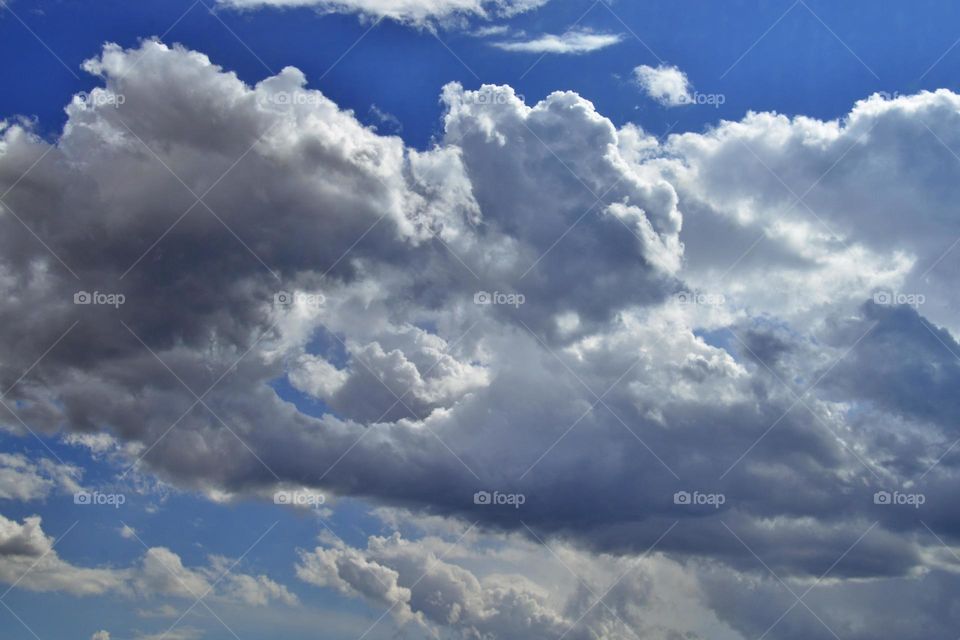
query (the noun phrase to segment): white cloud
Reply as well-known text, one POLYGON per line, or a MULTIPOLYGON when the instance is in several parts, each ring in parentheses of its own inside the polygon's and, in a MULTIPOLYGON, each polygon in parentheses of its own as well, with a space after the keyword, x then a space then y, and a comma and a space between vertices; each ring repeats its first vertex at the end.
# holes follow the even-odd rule
MULTIPOLYGON (((223 496, 261 495, 281 481, 525 532, 517 517, 548 542, 559 538, 619 557, 640 553, 678 522, 657 549, 688 562, 715 563, 739 576, 756 568, 756 559, 723 526, 731 526, 779 574, 799 581, 824 572, 872 522, 881 522, 836 568, 836 582, 901 580, 938 569, 932 541, 905 510, 877 511, 871 497, 879 482, 900 486, 916 471, 935 467, 925 478, 931 503, 949 505, 960 467, 952 454, 933 464, 955 438, 959 368, 954 358, 959 254, 947 252, 960 232, 953 209, 959 196, 949 146, 960 149, 960 96, 948 91, 860 102, 838 122, 760 113, 660 143, 637 126, 617 127, 582 96, 561 91, 528 105, 509 86, 444 87, 445 113, 436 146, 421 152, 371 130, 307 84, 292 67, 251 87, 196 52, 147 41, 133 51, 110 46, 88 66, 124 104, 75 100, 55 147, 21 124, 3 124, 0 164, 4 189, 33 164, 28 189, 17 187, 3 200, 49 234, 44 247, 4 210, 0 215, 0 319, 6 372, 26 370, 76 316, 85 319, 10 393, 26 422, 45 432, 108 430, 127 447, 152 447, 143 464, 171 482, 223 496), (130 303, 119 310, 73 306, 75 283, 47 246, 89 282, 122 282, 130 303), (136 340, 117 341, 120 318, 198 391, 218 382, 204 400, 232 429, 230 433, 208 412, 188 412, 195 402, 136 340), (195 209, 142 261, 134 263, 195 200, 163 163, 199 193, 211 186, 210 209, 229 212, 230 233, 212 216, 195 209), (931 325, 914 309, 865 304, 880 285, 928 293, 924 314, 947 328, 931 325), (727 492, 727 507, 714 513, 693 512, 671 501, 685 484, 727 492), (475 490, 522 490, 528 499, 522 515, 473 504, 475 490), (285 377, 325 411, 311 416, 278 398, 271 385, 285 377), (325 295, 323 303, 277 306, 273 295, 280 289, 325 295), (523 305, 475 304, 478 291, 524 294, 523 305), (673 293, 722 294, 723 304, 679 304, 673 293), (819 382, 799 406, 792 388, 819 382)), ((360 550, 327 545, 305 557, 309 580, 399 608, 412 621, 450 620, 442 602, 420 602, 404 563, 417 564, 403 541, 383 538, 360 550)), ((477 629, 515 595, 523 620, 551 628, 568 611, 552 601, 545 614, 535 589, 503 589, 480 570, 442 566, 444 579, 477 629)), ((196 590, 213 583, 209 567, 185 567, 173 551, 157 547, 124 575, 98 574, 103 591, 131 583, 148 592, 178 592, 158 571, 163 558, 196 590)), ((251 575, 233 585, 233 598, 246 602, 287 599, 276 585, 251 575)), ((44 549, 38 521, 7 524, 10 549, 44 549)), ((960 534, 946 506, 926 520, 933 529, 960 534)), ((80 570, 67 565, 57 574, 40 566, 39 581, 80 570)))
POLYGON ((390 605, 393 619, 402 627, 417 627, 425 634, 439 637, 550 640, 561 636, 575 640, 639 637, 647 638, 704 637, 732 640, 739 638, 708 609, 693 572, 672 561, 657 556, 627 560, 589 553, 558 541, 548 548, 535 539, 466 529, 464 523, 439 522, 394 511, 408 530, 412 527, 421 536, 414 539, 397 534, 369 537, 365 547, 350 547, 335 539, 311 551, 302 551, 296 568, 299 579, 316 586, 335 589, 341 594, 365 600, 379 611, 390 605), (605 595, 603 604, 596 602, 599 595, 605 595))
POLYGON ((76 566, 61 558, 53 546, 53 539, 44 533, 40 516, 26 517, 21 524, 0 515, 0 581, 26 590, 43 592, 60 591, 79 596, 111 594, 127 597, 172 597, 192 600, 209 594, 210 599, 250 606, 265 606, 276 604, 295 606, 300 602, 287 588, 264 575, 250 575, 231 570, 235 563, 219 556, 210 557, 208 566, 191 568, 184 565, 179 555, 164 547, 152 547, 146 550, 139 563, 127 568, 87 568, 76 566))
POLYGON ((72 493, 80 489, 78 482, 82 471, 75 466, 57 463, 46 458, 35 461, 21 454, 0 453, 0 499, 7 500, 29 501, 47 498, 56 489, 65 493, 72 493))
POLYGON ((436 21, 447 22, 459 18, 471 17, 485 19, 498 16, 510 16, 542 6, 549 0, 217 0, 220 4, 240 9, 250 9, 264 7, 289 8, 296 7, 312 7, 324 12, 349 13, 356 13, 372 18, 387 18, 401 22, 424 26, 436 21))
POLYGON ((513 52, 563 54, 580 54, 600 50, 619 43, 624 37, 620 34, 613 34, 597 33, 586 30, 572 30, 559 35, 546 34, 526 39, 519 39, 507 41, 499 41, 491 43, 494 47, 513 52))
POLYGON ((91 636, 90 640, 110 640, 111 636, 109 632, 105 630, 101 630, 96 632, 91 636))
POLYGON ((74 566, 60 558, 52 546, 53 540, 43 532, 39 516, 26 517, 21 524, 0 515, 0 581, 9 584, 17 583, 18 587, 33 591, 65 591, 74 595, 97 595, 120 589, 126 577, 126 572, 107 569, 88 569, 74 566))
POLYGON ((663 65, 656 67, 642 65, 633 70, 637 81, 649 97, 666 106, 672 107, 691 103, 692 99, 690 84, 685 73, 675 66, 663 65))
POLYGON ((200 629, 188 627, 182 627, 165 631, 163 633, 147 634, 140 633, 135 636, 135 640, 199 640, 204 637, 204 632, 200 629))

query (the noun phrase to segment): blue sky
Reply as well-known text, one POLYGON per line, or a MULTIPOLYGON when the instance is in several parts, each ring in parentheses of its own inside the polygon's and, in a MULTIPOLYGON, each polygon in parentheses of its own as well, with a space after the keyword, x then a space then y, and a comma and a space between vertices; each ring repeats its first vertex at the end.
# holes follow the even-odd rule
POLYGON ((428 17, 380 15, 396 2, 305 0, 293 9, 280 0, 0 0, 0 364, 0 572, 0 638, 106 640, 449 638, 791 638, 949 637, 960 615, 925 603, 960 593, 960 521, 950 500, 960 476, 955 390, 960 375, 955 204, 960 145, 960 6, 942 1, 747 1, 463 0, 451 14, 439 10, 448 0, 409 0, 428 17), (75 302, 79 291, 122 293, 128 301, 116 307, 75 302), (540 49, 570 36, 611 40, 577 52, 540 49), (290 492, 324 499, 315 509, 276 504, 290 492), (77 495, 122 496, 121 506, 77 504, 77 495))
POLYGON ((79 78, 74 76, 8 12, 4 19, 4 50, 19 63, 4 66, 3 113, 38 116, 45 130, 55 131, 64 119, 61 107, 72 93, 93 87, 92 79, 77 68, 107 41, 131 47, 141 39, 166 33, 165 40, 205 51, 217 63, 252 83, 290 64, 302 69, 313 86, 365 119, 372 104, 400 119, 406 142, 423 148, 437 132, 440 109, 436 99, 442 85, 455 80, 469 87, 483 82, 506 83, 534 101, 556 90, 573 90, 588 98, 617 123, 637 122, 655 133, 678 121, 675 130, 699 130, 721 118, 736 119, 752 108, 828 119, 842 116, 853 102, 876 91, 911 93, 919 90, 955 86, 956 50, 927 72, 956 41, 957 7, 938 1, 853 3, 731 2, 620 2, 607 9, 602 2, 559 2, 509 21, 510 27, 531 32, 563 32, 588 11, 579 24, 603 32, 626 34, 621 44, 583 56, 546 56, 503 52, 457 30, 438 33, 464 65, 431 34, 386 21, 334 65, 370 26, 351 15, 318 16, 312 8, 241 13, 220 8, 214 18, 204 6, 190 1, 124 3, 118 0, 98 0, 94 8, 82 2, 33 2, 10 6, 79 78), (699 91, 726 95, 722 108, 669 113, 641 100, 631 79, 632 69, 641 64, 656 66, 661 61, 681 67, 699 91))

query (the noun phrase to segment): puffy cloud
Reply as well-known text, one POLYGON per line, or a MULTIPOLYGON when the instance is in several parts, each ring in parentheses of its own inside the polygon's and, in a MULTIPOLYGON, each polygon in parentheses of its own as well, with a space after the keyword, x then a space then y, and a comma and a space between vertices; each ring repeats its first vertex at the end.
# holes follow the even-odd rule
POLYGON ((15 584, 20 588, 35 591, 64 591, 76 595, 97 595, 120 589, 126 576, 125 572, 106 569, 88 569, 75 566, 61 559, 53 547, 53 539, 46 535, 42 529, 40 516, 26 517, 21 524, 0 515, 0 582, 15 584))
POLYGON ((621 42, 623 36, 619 34, 596 33, 592 31, 580 29, 574 29, 559 35, 546 34, 526 39, 517 39, 506 41, 495 41, 492 45, 506 51, 529 53, 574 54, 581 54, 603 49, 621 42))
POLYGON ((111 636, 109 632, 105 630, 101 630, 96 632, 92 635, 90 640, 110 640, 111 636))
POLYGON ((44 499, 56 488, 66 493, 72 493, 80 489, 78 482, 81 472, 80 468, 55 462, 46 458, 34 461, 21 454, 0 453, 0 499, 26 501, 44 499))
MULTIPOLYGON (((31 591, 61 591, 79 596, 113 594, 125 597, 172 597, 193 600, 209 594, 211 599, 251 606, 266 606, 272 604, 297 605, 299 601, 287 588, 264 575, 250 575, 232 571, 235 564, 222 557, 212 557, 208 567, 193 568, 185 567, 179 555, 163 547, 149 547, 137 565, 122 569, 111 568, 95 569, 76 566, 60 558, 53 545, 55 541, 43 531, 40 516, 29 516, 20 523, 0 515, 0 581, 31 591)), ((137 535, 130 529, 130 537, 137 535)))
POLYGON ((386 18, 405 23, 423 26, 439 21, 449 22, 458 18, 478 17, 484 19, 497 16, 509 16, 536 8, 545 4, 549 0, 279 0, 218 0, 219 4, 240 9, 251 9, 263 7, 291 8, 296 7, 313 7, 320 11, 334 13, 355 13, 371 18, 386 18))
POLYGON ((225 593, 224 597, 251 606, 267 606, 275 602, 288 606, 296 606, 299 602, 297 596, 291 592, 283 585, 276 582, 264 575, 253 576, 242 574, 229 574, 226 580, 225 593))
POLYGON ((626 560, 610 556, 591 554, 559 541, 548 546, 523 536, 480 533, 475 527, 451 529, 448 523, 405 513, 380 513, 381 517, 416 533, 416 538, 397 534, 369 537, 365 547, 352 547, 334 539, 311 551, 301 551, 297 572, 302 581, 367 601, 377 615, 385 611, 402 627, 409 626, 440 637, 545 639, 561 637, 607 639, 636 635, 643 638, 713 637, 731 640, 739 637, 709 611, 694 572, 659 555, 626 560))
POLYGON ((889 100, 877 95, 858 102, 844 119, 826 122, 806 117, 791 118, 771 113, 750 113, 741 122, 723 122, 708 133, 672 136, 662 153, 683 159, 683 163, 663 161, 679 194, 686 224, 684 238, 689 269, 685 275, 705 288, 719 286, 753 312, 794 313, 816 307, 821 318, 830 305, 857 305, 876 294, 885 294, 894 303, 914 304, 922 294, 922 314, 955 330, 956 292, 945 283, 959 256, 949 248, 957 236, 955 224, 944 209, 954 194, 946 174, 957 161, 948 147, 957 147, 958 96, 944 89, 889 100), (773 281, 762 281, 761 274, 772 276, 773 281))
POLYGON ((649 97, 666 106, 671 107, 690 103, 692 99, 690 84, 685 73, 676 66, 664 65, 653 67, 646 65, 641 65, 633 70, 637 81, 649 97))
MULTIPOLYGON (((859 103, 837 123, 759 113, 660 143, 635 126, 617 128, 580 95, 559 92, 528 106, 508 87, 445 87, 443 133, 435 148, 413 151, 397 137, 380 136, 316 91, 292 67, 251 87, 196 52, 147 41, 133 51, 110 46, 86 67, 104 80, 92 99, 70 103, 64 134, 51 146, 21 124, 5 123, 0 144, 0 187, 16 183, 0 216, 0 319, 5 329, 0 377, 9 387, 52 343, 60 342, 10 393, 17 415, 37 430, 88 435, 106 430, 163 479, 209 492, 258 495, 281 482, 479 521, 482 526, 569 540, 603 553, 634 555, 653 545, 677 558, 756 572, 755 552, 787 580, 819 576, 845 554, 830 576, 837 581, 896 580, 926 572, 938 559, 914 512, 873 504, 873 493, 923 477, 928 497, 924 520, 951 539, 960 534, 948 495, 956 479, 955 455, 942 456, 956 437, 949 422, 955 364, 932 348, 957 349, 950 244, 960 232, 950 214, 955 189, 943 144, 957 141, 958 96, 946 91, 859 103), (885 287, 908 293, 923 283, 928 300, 920 312, 863 303, 885 287), (120 307, 72 304, 79 288, 125 294, 120 307), (473 503, 477 490, 525 494, 522 509, 473 503), (681 491, 724 494, 722 508, 675 503, 681 491), (282 401, 272 386, 284 379, 298 391, 297 404, 282 401), (932 395, 930 404, 915 399, 919 380, 932 395)), ((311 581, 380 602, 428 624, 455 616, 447 601, 421 600, 405 566, 416 566, 401 540, 385 539, 364 550, 333 547, 303 557, 311 581)), ((552 629, 564 609, 543 612, 536 597, 444 569, 466 627, 482 629, 487 611, 517 610, 516 619, 552 629)), ((157 547, 145 559, 134 584, 146 592, 176 590, 157 570, 166 559, 188 584, 201 590, 211 579, 157 547)), ((281 590, 253 576, 232 586, 240 600, 286 599, 281 590)))
POLYGON ((548 606, 542 593, 524 584, 491 577, 484 585, 470 570, 438 558, 429 544, 410 542, 395 534, 389 538, 371 537, 365 550, 341 546, 302 553, 297 572, 300 579, 318 586, 335 588, 343 594, 362 596, 380 605, 386 605, 400 622, 451 628, 464 637, 496 637, 554 638, 563 635, 572 624, 548 606))

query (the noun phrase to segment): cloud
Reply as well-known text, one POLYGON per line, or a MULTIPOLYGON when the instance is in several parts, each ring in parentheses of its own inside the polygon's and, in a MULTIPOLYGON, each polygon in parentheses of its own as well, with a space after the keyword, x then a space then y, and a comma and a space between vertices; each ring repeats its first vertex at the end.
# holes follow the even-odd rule
POLYGON ((365 550, 341 546, 328 549, 318 548, 311 552, 302 552, 296 573, 301 580, 322 587, 331 587, 344 594, 363 597, 382 606, 388 606, 396 619, 405 624, 417 624, 425 627, 442 626, 455 630, 464 637, 516 637, 539 638, 558 637, 565 634, 572 622, 549 608, 542 593, 518 583, 492 578, 483 583, 470 571, 437 557, 428 544, 409 542, 395 534, 389 538, 371 537, 365 550))
POLYGON ((0 453, 0 499, 7 500, 28 501, 44 499, 55 489, 69 494, 81 489, 78 483, 82 470, 74 466, 58 463, 45 458, 35 461, 21 454, 0 453))
POLYGON ((691 103, 692 99, 690 84, 685 73, 675 66, 663 65, 656 67, 642 65, 633 69, 637 81, 649 97, 665 106, 672 107, 691 103))
POLYGON ((459 530, 409 513, 393 513, 415 537, 396 534, 369 537, 365 546, 353 547, 333 539, 311 551, 301 550, 296 575, 306 583, 366 601, 378 615, 386 609, 407 634, 415 628, 433 636, 464 638, 530 638, 536 640, 562 637, 575 639, 624 637, 633 634, 643 638, 714 637, 729 640, 738 637, 709 611, 693 571, 660 556, 628 560, 591 554, 558 541, 549 547, 519 535, 488 534, 463 524, 459 530))
POLYGON ((534 9, 545 4, 548 0, 329 0, 218 0, 219 4, 238 9, 311 7, 326 13, 356 13, 371 19, 386 18, 419 26, 429 25, 436 21, 449 23, 455 19, 506 17, 534 9))
POLYGON ((28 516, 20 523, 0 515, 0 581, 26 590, 42 592, 58 591, 80 596, 112 594, 127 598, 173 597, 193 600, 209 594, 212 600, 249 606, 266 606, 276 604, 295 606, 300 602, 287 588, 264 575, 250 575, 232 571, 235 563, 214 555, 206 567, 190 568, 184 565, 179 555, 164 547, 152 547, 146 550, 139 563, 126 568, 87 568, 76 566, 61 558, 53 546, 54 540, 44 533, 40 516, 28 516))
POLYGON ((204 632, 199 629, 187 627, 183 627, 177 629, 169 630, 162 633, 150 634, 139 634, 135 636, 136 640, 199 640, 204 637, 204 632))
MULTIPOLYGON (((948 91, 859 102, 838 122, 760 113, 660 142, 637 126, 618 127, 575 92, 557 92, 528 105, 509 86, 444 87, 442 134, 431 149, 412 150, 397 136, 380 136, 318 92, 292 67, 251 87, 198 52, 148 41, 128 51, 111 44, 85 67, 102 78, 102 88, 70 104, 64 133, 51 144, 21 123, 5 122, 0 145, 0 187, 12 189, 0 214, 0 312, 5 356, 0 377, 8 388, 56 341, 57 346, 14 387, 2 421, 12 430, 22 421, 45 434, 107 432, 124 446, 124 460, 181 487, 255 497, 285 483, 476 523, 483 528, 561 539, 602 555, 636 556, 651 546, 679 561, 717 565, 739 577, 758 573, 755 553, 786 580, 810 580, 829 570, 837 583, 907 580, 935 569, 942 556, 913 511, 874 504, 874 493, 923 481, 923 521, 952 541, 960 535, 949 497, 959 468, 951 419, 956 323, 955 184, 948 145, 960 145, 960 97, 948 91), (72 302, 80 288, 125 295, 119 307, 72 302), (870 300, 887 291, 927 296, 915 309, 870 300), (523 507, 474 502, 480 491, 524 495, 523 507), (722 506, 677 503, 677 492, 724 495, 722 506), (297 404, 277 397, 278 380, 298 391, 297 404)), ((359 594, 433 625, 451 610, 418 601, 400 539, 365 549, 321 548, 303 561, 314 583, 359 594)), ((518 607, 522 619, 552 628, 563 607, 541 611, 536 598, 446 569, 478 630, 485 611, 518 607)), ((159 573, 163 560, 196 590, 211 584, 207 569, 177 565, 173 551, 156 547, 125 577, 97 574, 104 591, 117 582, 172 594, 179 586, 159 573)), ((274 585, 252 576, 232 585, 234 598, 248 602, 287 597, 274 585)), ((30 530, 9 536, 17 549, 46 544, 30 530)))
POLYGON ((125 572, 106 569, 89 569, 75 566, 61 559, 53 548, 53 539, 43 533, 40 516, 25 517, 22 524, 0 515, 0 581, 10 585, 16 583, 19 588, 40 592, 61 591, 80 596, 98 595, 120 589, 126 577, 125 572))
POLYGON ((591 31, 574 29, 559 35, 551 34, 546 34, 524 40, 496 41, 492 45, 503 50, 514 52, 552 54, 580 54, 600 50, 619 43, 624 37, 619 34, 612 34, 596 33, 591 31))
POLYGON ((101 630, 96 632, 91 636, 90 640, 110 640, 111 636, 109 632, 105 630, 101 630))

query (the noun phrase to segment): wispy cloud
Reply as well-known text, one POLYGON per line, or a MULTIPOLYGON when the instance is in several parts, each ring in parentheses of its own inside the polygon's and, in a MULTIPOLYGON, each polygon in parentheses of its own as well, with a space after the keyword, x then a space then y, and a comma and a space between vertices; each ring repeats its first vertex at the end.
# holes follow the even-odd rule
POLYGON ((267 8, 281 8, 312 7, 324 12, 335 13, 355 13, 370 18, 384 18, 421 27, 441 22, 449 26, 457 24, 457 20, 463 18, 487 19, 497 17, 507 17, 538 8, 550 0, 337 0, 217 0, 218 4, 244 10, 267 8))
POLYGON ((620 34, 612 34, 596 33, 584 30, 573 30, 559 35, 547 34, 524 40, 502 41, 491 43, 496 47, 507 51, 531 53, 580 54, 599 50, 619 43, 624 37, 620 34))

